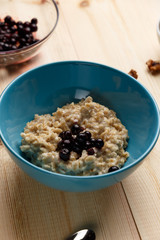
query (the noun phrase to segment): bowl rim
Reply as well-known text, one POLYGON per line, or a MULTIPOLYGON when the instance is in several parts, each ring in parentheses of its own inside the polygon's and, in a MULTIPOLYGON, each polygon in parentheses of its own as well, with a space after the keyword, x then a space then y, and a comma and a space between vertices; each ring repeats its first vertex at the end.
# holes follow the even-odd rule
POLYGON ((28 46, 26 46, 23 48, 18 49, 14 50, 4 51, 0 51, 0 57, 12 56, 23 52, 24 53, 31 49, 32 48, 37 47, 39 46, 49 38, 52 34, 58 23, 59 17, 59 10, 57 5, 55 1, 56 0, 51 0, 51 1, 53 4, 55 8, 56 12, 56 20, 51 30, 46 36, 34 43, 28 46))
POLYGON ((158 37, 160 37, 160 19, 159 19, 156 27, 157 31, 158 37))
MULTIPOLYGON (((48 174, 51 175, 59 177, 75 179, 82 179, 80 180, 89 179, 104 178, 108 177, 112 175, 117 175, 135 166, 143 160, 151 151, 155 145, 158 139, 160 132, 160 111, 158 106, 153 96, 152 95, 145 86, 144 86, 137 80, 133 77, 126 73, 113 67, 106 65, 94 62, 86 61, 74 60, 70 60, 72 61, 61 61, 53 62, 41 65, 31 69, 23 73, 10 82, 2 92, 0 96, 0 106, 2 101, 2 99, 5 94, 12 85, 16 84, 16 82, 21 81, 25 75, 37 70, 40 69, 47 67, 51 65, 62 65, 66 64, 85 65, 90 65, 96 67, 106 68, 115 72, 117 72, 129 78, 141 87, 148 95, 152 101, 153 102, 157 120, 158 123, 156 127, 156 133, 152 141, 152 143, 146 151, 137 159, 132 163, 127 166, 123 167, 118 170, 114 172, 106 173, 101 175, 81 176, 71 175, 67 175, 50 171, 46 170, 31 163, 20 155, 10 147, 2 133, 1 126, 0 127, 0 137, 2 141, 6 147, 12 154, 26 165, 28 165, 38 171, 48 175, 48 174)), ((1 107, 0 110, 1 112, 1 107)))

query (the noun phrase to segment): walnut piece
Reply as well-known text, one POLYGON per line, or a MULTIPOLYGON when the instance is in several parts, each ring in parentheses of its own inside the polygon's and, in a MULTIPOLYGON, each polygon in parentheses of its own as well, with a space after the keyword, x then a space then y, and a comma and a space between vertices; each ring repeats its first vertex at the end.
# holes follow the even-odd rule
POLYGON ((136 71, 132 69, 131 69, 128 74, 135 78, 136 80, 138 77, 138 75, 136 71))
POLYGON ((148 67, 149 70, 152 74, 160 72, 160 62, 159 61, 155 61, 150 59, 150 61, 149 59, 146 63, 148 67))
POLYGON ((79 6, 82 7, 88 7, 90 4, 88 0, 82 0, 84 1, 80 2, 79 6))

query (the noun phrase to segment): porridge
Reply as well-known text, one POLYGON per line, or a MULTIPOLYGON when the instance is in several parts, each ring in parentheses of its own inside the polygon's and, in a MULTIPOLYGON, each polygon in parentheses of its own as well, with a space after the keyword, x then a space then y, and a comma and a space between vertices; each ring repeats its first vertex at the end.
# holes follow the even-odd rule
POLYGON ((83 176, 104 174, 113 171, 117 170, 123 166, 129 155, 125 150, 127 146, 128 132, 126 128, 116 116, 116 113, 108 108, 93 101, 91 97, 87 97, 86 99, 82 99, 79 103, 71 103, 57 109, 52 115, 48 114, 42 115, 35 114, 34 120, 28 123, 21 134, 22 142, 20 147, 22 152, 29 158, 32 163, 47 170, 63 174, 83 176))

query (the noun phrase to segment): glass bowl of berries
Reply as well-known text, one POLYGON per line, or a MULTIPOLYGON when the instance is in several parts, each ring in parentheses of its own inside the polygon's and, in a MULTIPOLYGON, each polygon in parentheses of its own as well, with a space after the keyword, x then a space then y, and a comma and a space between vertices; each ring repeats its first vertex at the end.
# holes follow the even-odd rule
POLYGON ((1 15, 0 22, 0 66, 4 66, 21 63, 30 59, 36 55, 39 51, 40 47, 48 40, 54 31, 57 24, 59 15, 57 6, 54 0, 38 0, 34 1, 26 0, 19 0, 13 1, 5 0, 1 0, 0 17, 1 15))

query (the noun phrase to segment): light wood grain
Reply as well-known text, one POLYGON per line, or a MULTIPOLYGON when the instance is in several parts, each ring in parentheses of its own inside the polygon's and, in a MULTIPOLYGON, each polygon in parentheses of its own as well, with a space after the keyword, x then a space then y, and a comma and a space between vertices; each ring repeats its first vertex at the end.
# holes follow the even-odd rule
MULTIPOLYGON (((0 143, 0 240, 39 240, 47 239, 62 240, 71 233, 85 227, 90 227, 94 229, 99 240, 130 240, 134 239, 155 240, 160 240, 160 165, 159 163, 160 145, 159 139, 158 142, 143 164, 130 176, 120 183, 106 189, 94 192, 86 193, 67 193, 51 189, 38 183, 30 178, 21 171, 10 158, 3 146, 0 143)), ((29 62, 16 66, 11 66, 0 69, 0 92, 16 77, 20 74, 36 66, 54 61, 73 60, 77 59, 102 63, 119 69, 128 72, 132 68, 138 72, 138 80, 146 86, 153 95, 160 107, 160 86, 159 75, 154 76, 148 73, 145 62, 150 58, 160 60, 160 46, 156 34, 156 25, 159 18, 160 0, 155 0, 149 1, 143 0, 139 1, 115 0, 58 0, 59 4, 60 16, 59 22, 54 34, 44 47, 39 55, 29 62)))

